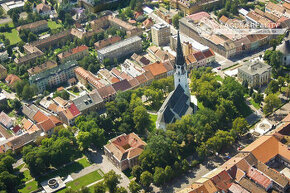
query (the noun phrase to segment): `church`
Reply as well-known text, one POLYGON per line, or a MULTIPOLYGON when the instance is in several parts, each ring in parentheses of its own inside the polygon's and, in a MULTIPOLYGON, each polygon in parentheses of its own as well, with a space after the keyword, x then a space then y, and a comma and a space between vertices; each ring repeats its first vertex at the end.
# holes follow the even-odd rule
POLYGON ((195 111, 194 110, 191 104, 191 97, 190 93, 188 80, 187 75, 187 68, 183 54, 180 40, 179 31, 178 33, 177 42, 177 46, 175 64, 174 80, 175 90, 170 93, 164 102, 157 114, 156 128, 161 129, 165 129, 167 124, 173 123, 184 115, 191 114, 195 111))

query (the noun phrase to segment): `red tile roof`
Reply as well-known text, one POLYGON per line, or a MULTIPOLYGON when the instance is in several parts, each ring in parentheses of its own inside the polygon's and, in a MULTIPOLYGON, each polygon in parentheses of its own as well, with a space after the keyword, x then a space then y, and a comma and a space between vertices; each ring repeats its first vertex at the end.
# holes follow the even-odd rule
POLYGON ((193 53, 194 58, 195 57, 197 61, 200 61, 206 58, 202 52, 201 51, 197 51, 199 52, 193 53))
POLYGON ((12 129, 14 133, 17 133, 20 129, 21 131, 21 127, 18 125, 17 125, 12 129))
POLYGON ((6 78, 5 81, 11 86, 13 86, 16 82, 21 80, 19 77, 13 74, 9 74, 6 78))
POLYGON ((262 173, 260 172, 256 169, 254 168, 252 168, 248 171, 247 176, 260 185, 265 189, 269 189, 268 188, 272 183, 272 181, 266 176, 262 173))
POLYGON ((155 62, 155 63, 150 64, 144 67, 143 67, 146 71, 150 71, 153 75, 154 77, 162 74, 167 73, 167 69, 164 67, 163 63, 159 62, 155 62))
POLYGON ((78 109, 75 104, 71 104, 68 108, 70 112, 71 112, 74 117, 80 115, 80 111, 78 109))
POLYGON ((192 20, 197 21, 198 21, 205 17, 209 18, 211 16, 206 12, 199 12, 188 16, 186 16, 192 20))

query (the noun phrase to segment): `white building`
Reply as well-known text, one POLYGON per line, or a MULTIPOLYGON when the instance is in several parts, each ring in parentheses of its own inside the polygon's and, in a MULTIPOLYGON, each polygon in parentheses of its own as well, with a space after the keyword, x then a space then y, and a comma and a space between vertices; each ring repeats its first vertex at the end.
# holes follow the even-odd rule
POLYGON ((259 60, 252 60, 254 61, 250 61, 244 64, 242 67, 238 68, 238 78, 242 81, 247 81, 249 86, 252 87, 261 87, 261 86, 266 84, 270 81, 271 77, 271 71, 272 69, 270 65, 265 64, 259 60))
POLYGON ((168 44, 169 44, 170 40, 170 26, 165 24, 159 23, 161 24, 156 24, 151 27, 151 32, 153 45, 154 44, 158 46, 164 46, 168 44))
POLYGON ((191 102, 191 98, 189 89, 189 85, 187 75, 187 68, 184 57, 182 51, 179 34, 178 32, 177 43, 177 51, 174 76, 174 80, 175 90, 170 93, 159 110, 157 116, 156 127, 160 129, 166 129, 166 126, 171 123, 174 123, 176 120, 181 119, 182 116, 193 113, 193 109, 190 104, 191 102))

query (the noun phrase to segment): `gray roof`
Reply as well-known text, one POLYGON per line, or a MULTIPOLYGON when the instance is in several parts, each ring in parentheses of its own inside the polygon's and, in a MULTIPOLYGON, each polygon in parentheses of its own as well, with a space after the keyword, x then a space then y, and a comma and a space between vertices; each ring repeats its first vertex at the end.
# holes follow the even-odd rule
POLYGON ((259 74, 260 75, 271 70, 271 66, 267 65, 268 64, 263 63, 260 61, 250 61, 246 63, 245 64, 237 70, 242 71, 246 73, 251 75, 255 75, 259 74))
POLYGON ((83 95, 78 97, 73 100, 73 102, 81 112, 86 110, 91 107, 100 103, 104 101, 103 100, 97 91, 93 91, 92 93, 83 95))
POLYGON ((127 45, 131 45, 132 43, 137 42, 142 40, 141 38, 137 36, 133 36, 133 37, 128 38, 124 40, 111 45, 106 47, 99 50, 98 51, 99 53, 104 54, 112 52, 112 51, 122 47, 126 47, 127 45))
POLYGON ((22 109, 23 114, 27 116, 29 119, 33 120, 34 115, 36 114, 39 109, 38 107, 33 104, 29 106, 27 105, 23 105, 23 111, 22 109))
POLYGON ((170 93, 164 102, 162 106, 159 111, 160 115, 158 118, 159 123, 160 122, 164 122, 167 124, 174 122, 176 119, 175 113, 176 114, 177 114, 179 118, 183 116, 187 111, 190 107, 188 104, 189 96, 185 94, 185 92, 181 85, 178 85, 176 89, 170 93))

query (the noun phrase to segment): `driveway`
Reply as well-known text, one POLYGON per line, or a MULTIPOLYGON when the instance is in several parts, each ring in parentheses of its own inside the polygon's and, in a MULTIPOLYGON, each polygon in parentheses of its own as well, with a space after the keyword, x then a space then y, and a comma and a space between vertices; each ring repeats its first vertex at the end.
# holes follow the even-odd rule
POLYGON ((91 152, 87 154, 88 159, 92 162, 94 163, 95 167, 99 168, 100 169, 105 173, 107 173, 112 170, 116 172, 116 173, 121 175, 122 179, 121 178, 120 183, 119 185, 127 189, 128 191, 128 186, 130 182, 129 178, 122 172, 111 163, 103 153, 101 153, 91 152))

